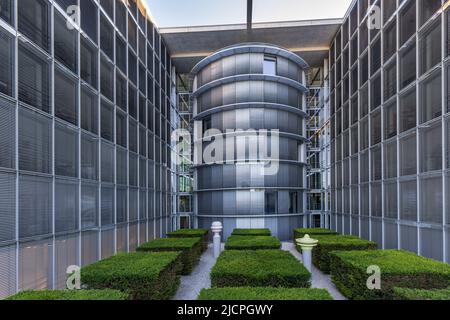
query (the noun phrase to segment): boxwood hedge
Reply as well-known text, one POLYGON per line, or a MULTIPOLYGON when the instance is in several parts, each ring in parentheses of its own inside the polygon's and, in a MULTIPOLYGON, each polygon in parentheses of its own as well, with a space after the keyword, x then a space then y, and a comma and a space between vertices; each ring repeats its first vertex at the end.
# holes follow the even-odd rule
POLYGON ((212 287, 240 287, 244 286, 253 287, 310 287, 311 274, 297 259, 288 252, 279 250, 225 250, 219 257, 211 272, 212 287))
POLYGON ((227 240, 225 244, 225 249, 230 250, 252 250, 273 249, 281 249, 281 243, 279 239, 275 237, 271 236, 230 236, 227 240))
POLYGON ((314 236, 319 235, 337 235, 338 233, 334 231, 328 229, 318 228, 300 228, 294 230, 294 241, 305 236, 307 234, 314 238, 314 236))
POLYGON ((182 266, 179 258, 180 252, 150 252, 148 253, 138 252, 129 254, 121 253, 106 259, 84 267, 81 270, 81 281, 83 286, 89 289, 110 289, 119 290, 129 294, 131 299, 136 300, 166 300, 172 298, 176 291, 179 285, 179 273, 182 266))
POLYGON ((211 300, 215 301, 222 300, 233 300, 237 301, 252 300, 260 301, 267 300, 324 300, 333 300, 333 299, 326 289, 297 288, 284 288, 262 287, 238 287, 236 288, 221 288, 203 289, 200 293, 198 300, 211 300))
POLYGON ((380 299, 385 300, 394 298, 393 287, 424 289, 443 289, 447 288, 450 282, 450 265, 423 257, 418 256, 414 253, 397 250, 368 250, 366 251, 341 251, 331 253, 331 269, 332 279, 342 294, 352 299, 370 300, 371 299, 380 299), (378 266, 381 271, 381 290, 368 290, 367 285, 368 276, 367 270, 369 266, 378 266))
POLYGON ((398 288, 393 288, 394 299, 399 300, 450 300, 450 288, 444 289, 434 289, 428 290, 420 289, 398 288))
POLYGON ((271 236, 271 232, 270 229, 241 229, 237 228, 239 229, 234 229, 234 230, 231 235, 242 236, 271 236))
MULTIPOLYGON (((338 235, 324 235, 322 236, 315 236, 315 238, 319 240, 318 245, 313 249, 312 254, 313 264, 323 272, 328 274, 330 271, 330 252, 335 251, 369 250, 373 249, 377 249, 377 243, 365 240, 364 240, 354 236, 338 235)), ((297 244, 297 248, 300 252, 301 250, 297 244)))
POLYGON ((202 238, 202 246, 203 250, 206 250, 208 246, 209 240, 209 230, 207 229, 181 229, 176 231, 167 233, 167 237, 170 238, 202 238))
POLYGON ((183 267, 181 271, 180 271, 182 275, 187 275, 191 273, 193 269, 198 263, 203 251, 202 246, 201 238, 168 238, 164 239, 157 239, 139 246, 137 249, 138 252, 161 252, 172 251, 181 252, 180 257, 183 267))
POLYGON ((8 297, 6 300, 73 300, 129 300, 129 295, 123 292, 116 290, 111 290, 107 289, 105 290, 48 290, 26 291, 20 292, 15 295, 8 297))

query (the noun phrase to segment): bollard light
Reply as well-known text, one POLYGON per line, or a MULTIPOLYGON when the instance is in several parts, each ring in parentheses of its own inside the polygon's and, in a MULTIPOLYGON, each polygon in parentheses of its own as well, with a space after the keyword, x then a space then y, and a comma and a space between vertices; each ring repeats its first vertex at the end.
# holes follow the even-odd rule
POLYGON ((315 239, 312 239, 307 233, 303 238, 297 239, 296 238, 296 243, 302 248, 303 263, 307 270, 311 272, 312 270, 312 251, 314 247, 316 247, 319 241, 315 239))
POLYGON ((214 235, 213 237, 214 255, 215 258, 218 258, 220 254, 221 250, 221 233, 223 229, 222 223, 220 222, 213 222, 211 228, 212 231, 214 235))

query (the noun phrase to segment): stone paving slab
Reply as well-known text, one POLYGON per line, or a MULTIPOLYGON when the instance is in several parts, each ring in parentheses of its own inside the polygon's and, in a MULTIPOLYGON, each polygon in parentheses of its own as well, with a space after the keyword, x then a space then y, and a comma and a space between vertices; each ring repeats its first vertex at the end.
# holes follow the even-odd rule
MULTIPOLYGON (((318 269, 313 265, 312 268, 312 288, 326 289, 331 295, 335 300, 347 300, 338 290, 331 280, 331 276, 325 274, 318 269)), ((302 256, 297 250, 293 242, 282 242, 282 250, 288 251, 302 263, 302 256)))
MULTIPOLYGON (((205 252, 201 257, 198 265, 194 269, 190 275, 181 277, 181 281, 180 286, 173 300, 196 300, 199 294, 202 289, 207 289, 211 288, 211 284, 210 273, 212 268, 215 264, 216 260, 213 253, 213 246, 214 245, 210 244, 205 252)), ((222 244, 222 249, 224 246, 222 244)))

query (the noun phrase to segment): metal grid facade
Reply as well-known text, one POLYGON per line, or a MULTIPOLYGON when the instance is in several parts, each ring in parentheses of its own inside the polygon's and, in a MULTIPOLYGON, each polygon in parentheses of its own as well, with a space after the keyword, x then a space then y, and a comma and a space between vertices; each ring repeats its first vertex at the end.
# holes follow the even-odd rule
POLYGON ((374 1, 363 0, 354 2, 334 40, 330 52, 330 97, 332 130, 331 134, 332 192, 332 211, 331 228, 347 234, 354 234, 375 241, 383 248, 398 248, 412 251, 437 260, 450 262, 450 212, 449 208, 450 180, 450 131, 449 78, 450 74, 449 53, 449 10, 447 1, 413 0, 398 1, 394 0, 374 1), (367 19, 373 22, 374 28, 368 28, 367 19), (376 24, 379 17, 381 24, 379 29, 376 24))
POLYGON ((19 0, 2 0, 0 15, 0 224, 0 298, 20 290, 65 287, 66 268, 70 265, 85 265, 122 251, 133 251, 140 243, 164 235, 171 227, 171 180, 172 173, 170 135, 177 124, 175 77, 169 54, 158 32, 141 6, 133 0, 126 5, 121 0, 19 0), (74 15, 73 5, 79 5, 80 15, 74 15))

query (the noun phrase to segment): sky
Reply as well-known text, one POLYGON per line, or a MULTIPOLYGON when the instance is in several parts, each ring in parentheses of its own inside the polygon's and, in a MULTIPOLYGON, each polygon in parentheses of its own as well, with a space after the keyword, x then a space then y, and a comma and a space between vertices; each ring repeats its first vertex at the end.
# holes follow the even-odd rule
MULTIPOLYGON (((196 26, 246 23, 246 0, 147 0, 152 15, 157 25, 162 28, 167 27, 196 26)), ((253 0, 254 5, 253 18, 253 22, 263 22, 286 21, 307 20, 331 18, 342 18, 345 14, 352 0, 253 0)))

